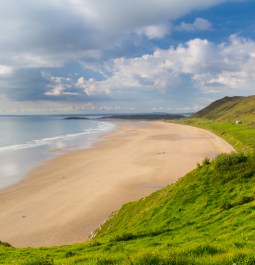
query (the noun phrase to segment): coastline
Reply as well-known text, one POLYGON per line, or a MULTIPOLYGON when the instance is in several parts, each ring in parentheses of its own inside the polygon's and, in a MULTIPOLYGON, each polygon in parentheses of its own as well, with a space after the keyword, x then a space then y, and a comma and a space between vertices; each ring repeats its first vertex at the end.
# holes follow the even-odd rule
POLYGON ((7 124, 7 128, 18 125, 13 136, 11 132, 9 138, 4 136, 8 131, 3 131, 3 138, 2 145, 0 148, 0 166, 1 170, 0 179, 0 189, 4 188, 17 183, 31 170, 45 162, 70 151, 79 150, 89 148, 98 141, 100 141, 100 137, 115 130, 116 128, 114 124, 110 122, 94 120, 90 120, 85 122, 77 121, 66 121, 62 119, 55 118, 51 116, 50 118, 43 116, 39 120, 25 117, 10 122, 11 126, 7 124), (38 126, 40 130, 40 134, 38 134, 38 126), (22 135, 18 135, 20 130, 22 135), (15 142, 15 138, 20 140, 15 142), (13 142, 9 139, 14 138, 13 142))
POLYGON ((21 182, 0 191, 0 240, 8 242, 16 247, 32 247, 68 244, 85 241, 93 230, 103 223, 111 213, 119 208, 125 203, 144 197, 159 188, 174 182, 179 178, 195 168, 197 163, 202 161, 204 157, 213 157, 219 153, 233 151, 232 147, 216 135, 201 129, 183 125, 161 122, 113 122, 118 124, 119 129, 101 137, 105 140, 98 142, 88 149, 68 152, 47 162, 32 170, 21 182))

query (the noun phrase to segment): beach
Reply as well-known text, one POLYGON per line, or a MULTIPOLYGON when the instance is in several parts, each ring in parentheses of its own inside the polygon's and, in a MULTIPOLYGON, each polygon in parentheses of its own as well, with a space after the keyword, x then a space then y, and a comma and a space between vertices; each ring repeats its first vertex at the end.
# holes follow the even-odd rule
POLYGON ((213 157, 220 153, 235 151, 232 147, 220 138, 209 132, 193 127, 162 122, 116 122, 120 129, 103 136, 102 141, 98 142, 88 149, 67 152, 60 156, 45 162, 32 170, 18 183, 0 191, 0 240, 5 241, 16 247, 32 247, 61 245, 86 241, 90 236, 92 231, 98 228, 112 212, 118 209, 125 203, 139 199, 175 181, 193 169, 206 157, 213 157))

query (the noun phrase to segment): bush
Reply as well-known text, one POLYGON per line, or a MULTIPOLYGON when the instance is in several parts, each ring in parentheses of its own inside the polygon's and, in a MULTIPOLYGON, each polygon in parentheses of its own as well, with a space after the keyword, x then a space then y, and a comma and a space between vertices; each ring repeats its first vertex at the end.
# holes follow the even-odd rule
POLYGON ((203 159, 202 164, 203 165, 209 165, 211 163, 209 157, 208 159, 207 157, 203 159))
POLYGON ((67 258, 75 256, 75 253, 69 250, 69 252, 68 250, 65 254, 65 258, 67 258))
POLYGON ((233 152, 229 154, 221 154, 216 157, 213 162, 215 169, 226 170, 228 170, 230 166, 231 167, 238 164, 242 163, 247 162, 248 158, 245 154, 241 153, 235 153, 233 152))

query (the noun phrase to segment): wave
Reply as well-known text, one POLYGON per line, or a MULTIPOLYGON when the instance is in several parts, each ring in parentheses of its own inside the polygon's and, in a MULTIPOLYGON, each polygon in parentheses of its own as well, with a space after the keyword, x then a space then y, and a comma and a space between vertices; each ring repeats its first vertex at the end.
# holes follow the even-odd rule
POLYGON ((0 147, 0 152, 12 151, 30 148, 46 145, 57 143, 63 141, 68 141, 73 140, 82 136, 87 135, 96 136, 100 134, 112 131, 116 128, 116 125, 107 122, 99 122, 97 128, 92 129, 86 129, 85 131, 77 133, 70 133, 63 135, 56 136, 47 138, 33 140, 22 144, 11 145, 7 146, 0 147))

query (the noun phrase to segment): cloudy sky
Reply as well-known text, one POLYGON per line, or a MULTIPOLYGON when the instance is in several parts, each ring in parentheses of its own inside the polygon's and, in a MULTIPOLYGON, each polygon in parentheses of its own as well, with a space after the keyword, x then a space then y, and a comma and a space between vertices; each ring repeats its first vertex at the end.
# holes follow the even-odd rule
POLYGON ((162 112, 193 112, 224 96, 255 94, 255 0, 249 0, 93 0, 9 0, 0 2, 0 114, 79 113, 162 112))

